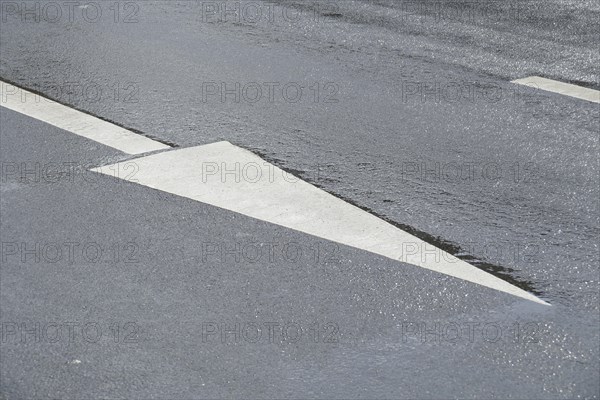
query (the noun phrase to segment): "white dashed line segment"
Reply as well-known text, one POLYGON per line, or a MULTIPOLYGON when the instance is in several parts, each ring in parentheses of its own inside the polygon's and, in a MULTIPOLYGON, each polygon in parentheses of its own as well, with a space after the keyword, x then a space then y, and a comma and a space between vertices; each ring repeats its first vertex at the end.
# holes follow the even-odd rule
POLYGON ((331 241, 350 246, 471 282, 541 304, 547 304, 530 293, 473 266, 401 230, 373 215, 303 181, 296 178, 248 151, 225 141, 211 144, 155 154, 106 167, 92 169, 92 171, 114 176, 114 171, 131 170, 131 163, 135 164, 137 173, 129 176, 129 180, 145 186, 215 206, 331 241))
POLYGON ((7 108, 42 121, 62 129, 121 151, 128 154, 139 154, 171 148, 171 147, 135 133, 111 123, 79 111, 13 85, 0 81, 0 105, 7 108))
POLYGON ((511 82, 547 91, 560 94, 596 103, 600 103, 600 91, 562 82, 536 76, 535 76, 514 80, 511 82))

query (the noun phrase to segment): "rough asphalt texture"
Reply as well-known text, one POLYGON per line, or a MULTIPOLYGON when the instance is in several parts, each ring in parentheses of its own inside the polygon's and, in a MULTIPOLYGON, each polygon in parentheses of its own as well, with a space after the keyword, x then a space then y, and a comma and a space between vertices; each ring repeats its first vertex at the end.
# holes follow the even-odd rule
POLYGON ((599 105, 512 85, 509 80, 537 74, 598 89, 598 19, 600 7, 594 2, 446 3, 432 10, 425 2, 349 1, 306 6, 290 2, 259 3, 274 10, 274 20, 227 20, 206 14, 207 2, 138 2, 115 22, 108 3, 102 3, 103 17, 95 24, 77 16, 72 23, 23 22, 19 15, 7 16, 0 26, 0 77, 182 147, 227 140, 258 153, 315 184, 395 222, 433 236, 521 282, 552 304, 550 308, 538 307, 489 290, 341 246, 331 257, 252 262, 229 255, 206 257, 206 242, 228 248, 250 243, 297 243, 308 253, 323 242, 310 237, 145 188, 85 172, 85 166, 107 165, 125 155, 1 108, 1 154, 3 166, 74 162, 80 174, 53 182, 31 182, 3 174, 1 201, 3 244, 96 243, 106 251, 101 263, 81 256, 73 262, 22 261, 20 253, 1 260, 2 392, 6 398, 58 397, 195 398, 234 397, 401 398, 550 398, 599 397, 598 299, 599 105), (202 338, 208 323, 247 326, 251 322, 299 323, 306 331, 297 343, 262 337, 258 342, 215 335, 202 338), (39 344, 10 333, 14 326, 70 322, 99 324, 103 338, 88 344, 80 335, 52 343, 41 333, 39 344), (272 102, 265 92, 259 102, 207 93, 208 88, 267 83, 304 86, 302 99, 294 103, 276 91, 272 102), (489 330, 464 334, 471 321, 489 330), (101 96, 86 97, 80 89, 101 88, 101 96), (122 261, 123 253, 136 249, 134 263, 122 261), (439 333, 421 336, 415 322, 439 333), (315 341, 310 326, 316 322, 322 335, 315 341), (458 340, 450 340, 456 323, 463 332, 458 340), (503 329, 500 339, 490 341, 497 325, 503 329), (462 14, 452 18, 451 7, 460 7, 462 14), (115 245, 121 249, 118 262, 111 251, 115 245), (70 93, 65 87, 74 82, 81 86, 70 93), (131 12, 136 22, 122 21, 131 12), (460 180, 451 173, 459 166, 460 180))

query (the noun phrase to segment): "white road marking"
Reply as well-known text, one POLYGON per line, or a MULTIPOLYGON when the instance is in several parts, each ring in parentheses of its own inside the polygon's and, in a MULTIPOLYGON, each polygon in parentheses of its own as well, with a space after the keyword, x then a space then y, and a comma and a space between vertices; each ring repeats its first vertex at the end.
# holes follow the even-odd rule
POLYGON ((5 107, 50 124, 59 128, 87 138, 129 154, 140 154, 170 148, 166 145, 145 137, 113 124, 63 105, 46 98, 0 80, 0 105, 5 107))
POLYGON ((553 80, 536 76, 529 77, 511 81, 515 83, 551 92, 557 93, 584 100, 596 103, 600 103, 600 91, 587 88, 571 84, 553 80))
POLYGON ((350 246, 465 280, 542 304, 548 304, 533 295, 505 281, 483 271, 459 259, 328 193, 290 175, 252 153, 225 141, 212 144, 160 153, 113 165, 108 168, 96 168, 91 170, 111 176, 127 167, 130 180, 145 186, 205 203, 342 244, 350 246), (131 174, 131 163, 136 165, 136 174, 131 174))

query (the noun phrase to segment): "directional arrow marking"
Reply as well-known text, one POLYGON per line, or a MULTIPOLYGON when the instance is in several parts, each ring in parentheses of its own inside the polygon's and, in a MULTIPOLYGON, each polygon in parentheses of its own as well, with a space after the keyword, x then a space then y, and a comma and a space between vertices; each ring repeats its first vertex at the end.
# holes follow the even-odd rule
POLYGON ((507 282, 481 270, 441 250, 434 257, 430 254, 433 246, 399 229, 375 216, 289 174, 248 151, 224 141, 212 144, 164 152, 91 170, 111 176, 125 169, 130 180, 145 186, 208 204, 328 240, 360 249, 471 282, 541 304, 548 304, 533 295, 507 282), (132 163, 136 164, 136 173, 132 175, 132 163))

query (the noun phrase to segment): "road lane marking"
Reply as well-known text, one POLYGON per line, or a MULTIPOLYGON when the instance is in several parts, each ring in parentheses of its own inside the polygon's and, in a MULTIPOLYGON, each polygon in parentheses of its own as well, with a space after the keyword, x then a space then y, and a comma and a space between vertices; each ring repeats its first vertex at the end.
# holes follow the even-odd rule
POLYGON ((138 134, 126 129, 56 102, 8 83, 0 81, 0 105, 7 108, 50 124, 59 128, 87 138, 129 154, 139 154, 171 148, 169 146, 138 134))
MULTIPOLYGON (((548 304, 533 295, 505 281, 475 267, 436 247, 437 255, 426 253, 435 247, 363 210, 287 173, 250 152, 225 141, 212 144, 181 149, 156 154, 91 170, 96 172, 114 176, 114 171, 121 171, 126 164, 136 163, 136 173, 131 177, 131 181, 152 188, 208 204, 338 243, 350 246, 478 284, 541 304, 548 304)), ((128 179, 123 176, 115 176, 122 179, 128 179)))
POLYGON ((600 103, 600 91, 562 82, 536 76, 529 77, 511 81, 514 83, 519 84, 539 89, 572 97, 596 103, 600 103))

